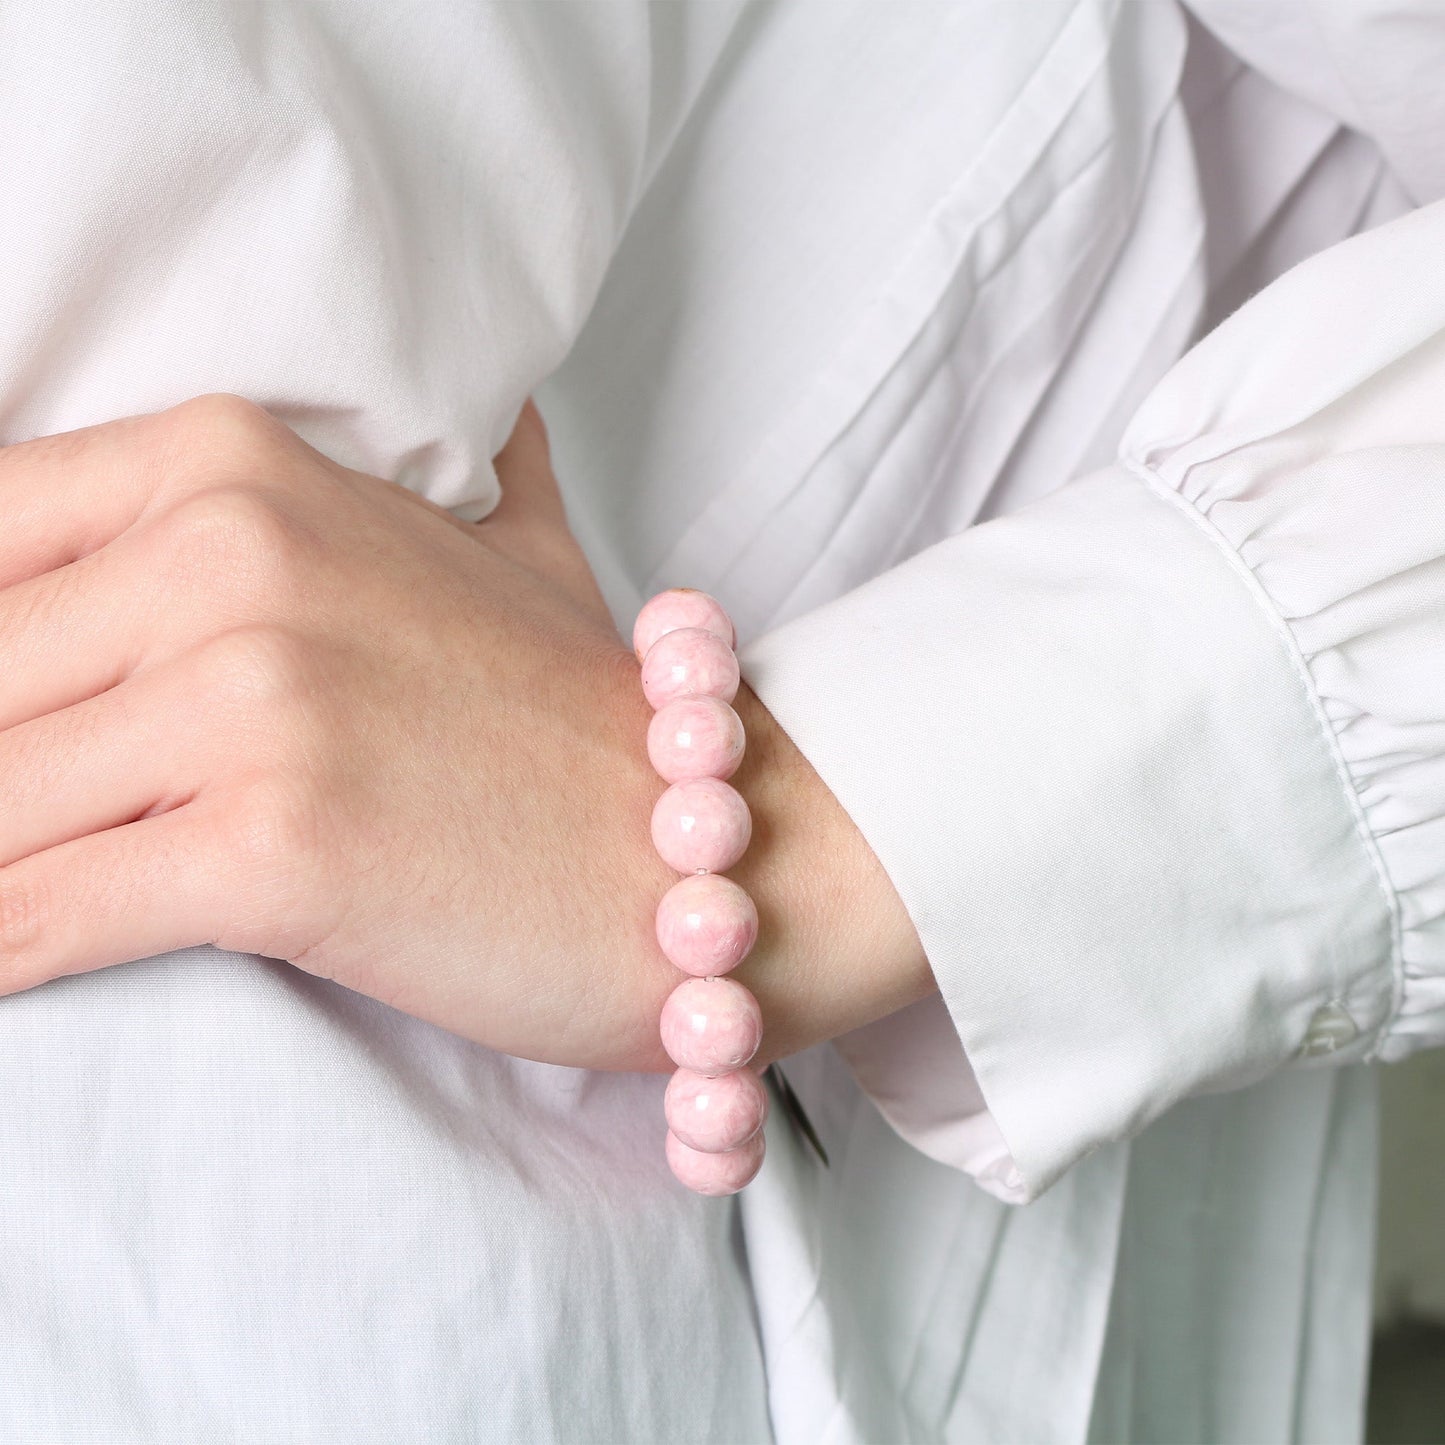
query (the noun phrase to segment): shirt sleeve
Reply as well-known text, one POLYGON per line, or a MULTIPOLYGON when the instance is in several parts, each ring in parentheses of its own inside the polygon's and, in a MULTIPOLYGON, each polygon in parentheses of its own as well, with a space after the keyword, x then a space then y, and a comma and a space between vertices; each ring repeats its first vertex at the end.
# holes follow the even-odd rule
POLYGON ((919 932, 941 994, 837 1043, 863 1085, 901 1135, 1011 1203, 1032 1200, 1089 1151, 1137 1132, 1185 1095, 1242 1086, 1283 1069, 1399 1056, 1445 1040, 1445 404, 1445 204, 1435 204, 1322 252, 1269 286, 1173 366, 1130 421, 1116 463, 1012 514, 950 538, 743 648, 743 674, 850 813, 887 871, 919 932))

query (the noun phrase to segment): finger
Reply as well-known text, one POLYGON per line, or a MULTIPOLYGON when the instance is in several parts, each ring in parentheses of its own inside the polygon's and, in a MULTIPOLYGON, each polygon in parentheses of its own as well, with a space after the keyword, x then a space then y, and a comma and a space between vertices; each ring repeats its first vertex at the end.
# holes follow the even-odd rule
POLYGON ((100 694, 144 667, 169 659, 234 626, 294 612, 296 578, 309 575, 306 530, 297 527, 281 494, 259 486, 188 486, 183 494, 165 500, 113 542, 73 563, 0 590, 0 655, 7 665, 0 675, 0 729, 13 727, 100 694))
POLYGON ((0 729, 9 729, 84 701, 117 685, 147 662, 172 657, 192 645, 219 614, 218 600, 224 588, 187 586, 187 571, 198 570, 197 559, 184 559, 175 540, 161 540, 157 531, 170 520, 162 516, 153 523, 132 528, 113 543, 66 566, 27 579, 0 591, 0 654, 6 661, 0 677, 0 729))
POLYGON ((502 490, 502 500, 476 527, 489 546, 548 579, 587 613, 611 626, 611 615, 588 560, 570 528, 562 495, 552 466, 546 428, 534 403, 529 400, 524 406, 511 435, 495 463, 502 490))
POLYGON ((197 802, 167 813, 68 842, 0 869, 0 995, 17 992, 56 978, 208 942, 217 937, 218 892, 226 871, 221 831, 208 810, 197 802))
POLYGON ((191 655, 140 672, 114 688, 82 702, 0 732, 0 867, 69 841, 189 803, 211 777, 216 764, 210 729, 195 719, 200 688, 199 669, 191 655))
POLYGON ((484 527, 500 523, 506 526, 542 526, 567 529, 565 506, 552 468, 547 430, 534 401, 529 400, 524 404, 507 442, 493 461, 501 488, 501 500, 478 525, 484 527))
POLYGON ((273 470, 279 447, 297 447, 296 435, 257 405, 228 393, 197 397, 163 411, 120 419, 0 448, 0 587, 6 587, 88 556, 126 531, 157 501, 195 483, 205 485, 211 478, 236 479, 238 472, 273 470))
POLYGON ((124 555, 102 550, 58 570, 47 572, 0 591, 0 654, 6 661, 0 680, 0 729, 9 729, 107 690, 134 671, 139 663, 157 589, 154 578, 138 572, 124 555))
POLYGON ((0 447, 0 587, 7 587, 89 555, 126 530, 139 517, 156 486, 160 453, 155 444, 156 424, 153 416, 137 416, 0 447))

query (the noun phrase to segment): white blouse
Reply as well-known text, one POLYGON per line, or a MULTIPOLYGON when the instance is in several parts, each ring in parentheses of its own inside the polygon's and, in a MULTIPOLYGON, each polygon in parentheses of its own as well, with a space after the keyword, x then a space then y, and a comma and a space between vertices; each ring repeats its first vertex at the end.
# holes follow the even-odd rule
POLYGON ((489 458, 538 384, 571 514, 623 629, 645 595, 676 582, 717 591, 741 626, 745 674, 866 833, 920 930, 941 996, 786 1065, 830 1152, 825 1170, 776 1116, 761 1177, 732 1205, 682 1196, 661 1166, 661 1081, 514 1062, 279 963, 197 949, 0 999, 1 1439, 20 1441, 1331 1441, 1360 1435, 1373 1194, 1373 1079, 1359 1063, 1445 1040, 1445 508, 1432 481, 1445 465, 1445 203, 1445 24, 1430 7, 1229 3, 954 3, 257 5, 148 3, 18 9, 0 17, 9 178, 0 287, 0 439, 12 441, 228 388, 265 403, 321 449, 477 518, 498 496, 489 458))

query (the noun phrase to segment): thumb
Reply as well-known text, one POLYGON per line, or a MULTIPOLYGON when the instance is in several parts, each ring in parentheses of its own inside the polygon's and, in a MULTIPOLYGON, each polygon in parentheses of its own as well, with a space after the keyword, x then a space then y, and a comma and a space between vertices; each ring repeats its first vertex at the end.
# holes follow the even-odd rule
POLYGON ((587 612, 613 627, 611 616, 586 557, 570 529, 562 496, 553 470, 546 427, 534 402, 529 399, 523 406, 510 437, 493 462, 501 488, 501 499, 488 515, 475 524, 482 539, 499 552, 549 580, 587 612))
POLYGON ((509 438, 493 461, 501 490, 500 501, 479 525, 486 526, 501 522, 508 528, 544 529, 568 529, 565 508, 552 466, 547 428, 535 403, 529 398, 522 407, 509 438))

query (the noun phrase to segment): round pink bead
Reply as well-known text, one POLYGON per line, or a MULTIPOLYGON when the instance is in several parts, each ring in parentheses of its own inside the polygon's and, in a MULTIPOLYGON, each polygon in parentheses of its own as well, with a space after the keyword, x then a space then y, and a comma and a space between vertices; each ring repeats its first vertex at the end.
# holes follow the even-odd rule
POLYGON ((669 782, 705 777, 728 779, 737 769, 744 754, 745 740, 742 721, 728 704, 713 696, 679 698, 662 706, 653 716, 647 732, 647 753, 657 773, 669 782))
POLYGON ((695 589, 675 588, 661 592, 649 600, 640 611, 634 625, 633 638, 634 651, 639 660, 644 659, 655 642, 667 632, 681 628, 698 628, 714 633, 731 648, 736 640, 733 624, 721 604, 709 595, 695 589))
POLYGON ((732 880, 714 872, 682 878, 663 895, 656 912, 656 936, 662 952, 676 967, 693 976, 708 977, 727 973, 747 956, 757 939, 759 923, 756 907, 748 893, 732 880))
POLYGON ((665 1050, 676 1065, 711 1077, 745 1066, 755 1054, 762 1040, 762 1016, 757 1000, 743 984, 729 978, 690 978, 678 985, 665 1001, 660 1018, 660 1036, 665 1050))
POLYGON ((710 1196, 726 1196, 736 1193, 753 1180, 762 1164, 765 1150, 765 1134, 761 1130, 739 1148, 723 1153, 709 1153, 692 1149, 669 1131, 666 1138, 666 1157, 674 1176, 694 1193, 710 1196))
POLYGON ((653 645, 642 661, 641 678, 644 695, 655 710, 682 696, 713 696, 730 703, 736 695, 740 680, 739 664, 733 649, 715 634, 698 628, 686 627, 668 632, 653 645))
POLYGON ((651 816, 651 836, 660 858, 681 873, 722 872, 736 863, 745 852, 751 836, 751 815, 741 795, 727 783, 710 777, 674 783, 658 798, 651 816))
POLYGON ((767 1114, 768 1096, 760 1076, 752 1069, 740 1069, 713 1078, 686 1069, 678 1069, 667 1086, 664 1103, 667 1122, 672 1134, 691 1149, 715 1154, 730 1151, 749 1141, 762 1127, 767 1114))

